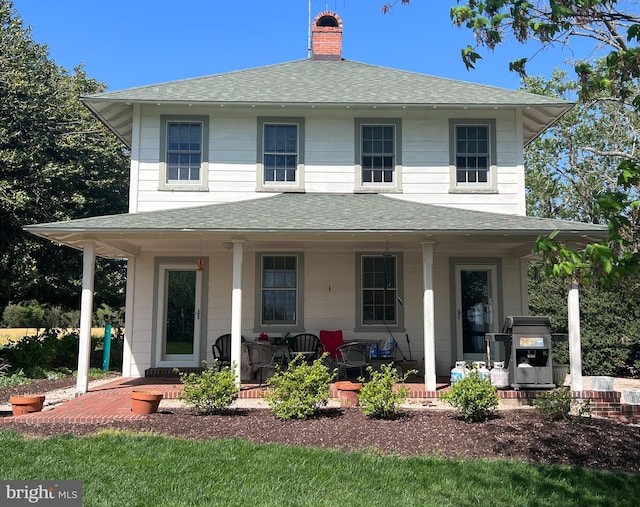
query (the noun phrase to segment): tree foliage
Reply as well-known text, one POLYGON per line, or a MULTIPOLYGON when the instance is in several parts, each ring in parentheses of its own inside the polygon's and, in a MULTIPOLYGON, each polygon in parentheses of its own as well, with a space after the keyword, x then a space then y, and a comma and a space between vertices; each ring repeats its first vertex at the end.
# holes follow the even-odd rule
MULTIPOLYGON (((568 45, 578 37, 592 41, 595 54, 609 52, 602 58, 576 62, 575 69, 580 84, 579 95, 583 103, 590 101, 610 102, 635 113, 640 105, 638 82, 640 75, 640 55, 638 45, 640 38, 640 18, 637 12, 632 12, 633 2, 619 2, 615 0, 549 0, 536 2, 495 0, 486 1, 468 0, 451 9, 451 17, 455 25, 472 30, 476 40, 475 48, 470 45, 462 50, 462 58, 468 68, 472 68, 481 57, 477 48, 485 47, 491 50, 511 38, 520 43, 538 41, 541 50, 557 44, 568 45)), ((635 143, 629 143, 615 154, 619 160, 614 190, 606 187, 606 173, 594 178, 594 189, 588 197, 590 205, 609 227, 609 235, 606 241, 592 243, 581 249, 572 248, 556 240, 555 234, 538 240, 536 250, 543 255, 549 266, 548 272, 561 277, 582 278, 595 273, 601 282, 609 283, 614 278, 637 271, 640 266, 638 209, 640 205, 637 192, 640 181, 640 162, 635 151, 635 143)), ((528 56, 510 62, 510 69, 525 76, 528 56)), ((605 143, 601 148, 593 150, 593 155, 612 151, 606 144, 611 140, 613 130, 600 139, 605 143)))
MULTIPOLYGON (((474 35, 475 43, 462 49, 461 56, 467 68, 473 69, 482 56, 479 52, 483 47, 492 50, 510 40, 523 44, 538 43, 534 54, 555 45, 568 46, 578 38, 592 43, 593 49, 588 60, 578 61, 574 68, 580 84, 579 95, 582 101, 609 99, 636 110, 640 109, 640 18, 634 1, 600 0, 542 0, 534 2, 523 0, 460 0, 451 8, 450 15, 454 25, 470 30, 474 35)), ((638 188, 640 184, 640 161, 634 150, 619 153, 620 160, 616 180, 620 191, 605 191, 594 196, 594 202, 609 227, 609 234, 606 240, 589 244, 582 248, 571 247, 558 241, 555 234, 538 240, 535 250, 543 256, 549 266, 548 273, 577 280, 596 272, 598 280, 606 284, 616 278, 640 271, 640 233, 638 188)), ((529 56, 524 56, 509 63, 509 68, 524 77, 529 56)), ((383 6, 383 12, 388 12, 398 1, 383 6)))
MULTIPOLYGON (((43 303, 61 304, 72 307, 78 305, 81 271, 81 254, 24 233, 23 225, 126 212, 127 207, 128 167, 127 154, 118 140, 78 100, 80 96, 105 91, 105 85, 87 76, 80 65, 69 72, 49 58, 47 46, 33 42, 30 29, 25 27, 10 1, 0 0, 0 307, 10 302, 37 299, 43 303)), ((124 276, 122 266, 111 262, 97 262, 96 290, 110 305, 122 304, 124 276)))

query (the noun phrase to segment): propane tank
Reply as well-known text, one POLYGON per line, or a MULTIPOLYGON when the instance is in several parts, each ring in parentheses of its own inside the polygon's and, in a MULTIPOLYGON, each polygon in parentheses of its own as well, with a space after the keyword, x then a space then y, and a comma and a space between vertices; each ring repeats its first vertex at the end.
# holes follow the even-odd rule
POLYGON ((504 367, 504 362, 495 362, 494 367, 491 371, 490 374, 491 383, 498 389, 504 389, 509 387, 509 372, 504 367))
POLYGON ((490 380, 490 373, 486 366, 486 362, 482 361, 476 361, 474 362, 473 363, 473 367, 478 373, 479 378, 482 379, 490 380))
POLYGON ((451 371, 450 382, 452 384, 462 379, 468 375, 468 370, 465 361, 457 361, 454 368, 451 371))

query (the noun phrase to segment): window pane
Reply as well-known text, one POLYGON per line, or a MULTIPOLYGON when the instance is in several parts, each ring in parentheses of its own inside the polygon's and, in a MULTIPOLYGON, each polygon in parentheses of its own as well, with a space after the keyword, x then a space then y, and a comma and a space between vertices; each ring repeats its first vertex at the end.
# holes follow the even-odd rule
POLYGON ((200 181, 200 167, 202 159, 201 149, 202 141, 202 124, 189 122, 169 122, 167 125, 167 138, 166 142, 167 148, 166 158, 167 166, 167 181, 200 181))
POLYGON ((263 269, 262 277, 263 283, 262 322, 295 322, 297 313, 297 258, 293 256, 265 256, 262 263, 263 269))
POLYGON ((489 127, 486 125, 473 125, 471 126, 456 126, 455 130, 456 136, 456 183, 488 183, 489 155, 489 127))
POLYGON ((395 126, 391 125, 363 125, 361 128, 362 133, 361 146, 361 157, 362 179, 362 183, 393 183, 394 155, 395 150, 394 137, 395 126))
POLYGON ((362 324, 396 324, 396 318, 396 276, 397 258, 393 256, 362 256, 361 280, 362 286, 361 296, 362 300, 362 324))

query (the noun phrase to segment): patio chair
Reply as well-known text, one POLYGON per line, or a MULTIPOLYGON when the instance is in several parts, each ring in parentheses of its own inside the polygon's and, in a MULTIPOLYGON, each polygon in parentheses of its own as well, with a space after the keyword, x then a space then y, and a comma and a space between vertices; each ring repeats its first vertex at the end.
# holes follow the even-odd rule
MULTIPOLYGON (((217 338, 215 342, 212 346, 213 358, 218 361, 218 370, 220 371, 222 368, 231 366, 231 334, 224 334, 217 338)), ((246 341, 244 337, 240 337, 243 343, 246 341)))
POLYGON ((255 342, 247 342, 246 345, 248 350, 249 362, 253 375, 257 371, 259 374, 259 385, 263 385, 264 371, 266 369, 275 369, 277 362, 277 350, 270 343, 254 341, 255 342))
POLYGON ((324 364, 332 371, 336 368, 336 352, 338 347, 344 344, 343 332, 340 330, 331 331, 327 330, 321 330, 319 336, 320 345, 321 347, 320 354, 328 353, 328 357, 323 360, 324 364))
POLYGON ((310 333, 300 333, 291 338, 290 345, 290 357, 294 358, 299 354, 303 354, 305 360, 309 365, 319 357, 319 352, 321 348, 318 336, 310 333))
POLYGON ((364 372, 369 363, 367 344, 359 342, 350 342, 338 347, 336 351, 336 362, 338 379, 344 374, 344 378, 348 379, 348 370, 353 369, 358 369, 360 373, 360 377, 364 376, 364 372))

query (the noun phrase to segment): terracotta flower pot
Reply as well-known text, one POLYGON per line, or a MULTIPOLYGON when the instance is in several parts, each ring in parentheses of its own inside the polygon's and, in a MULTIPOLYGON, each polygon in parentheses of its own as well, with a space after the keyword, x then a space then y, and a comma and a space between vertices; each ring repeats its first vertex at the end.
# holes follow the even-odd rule
POLYGON ((137 414, 142 415, 148 415, 157 412, 160 402, 163 398, 163 394, 158 392, 144 391, 132 391, 130 394, 132 411, 137 414))
POLYGON ((10 403, 12 407, 13 416, 17 416, 34 412, 38 412, 42 410, 45 398, 45 395, 26 395, 22 396, 10 397, 10 403))
POLYGON ((344 408, 355 407, 359 405, 358 394, 362 387, 362 383, 356 383, 349 381, 336 382, 335 386, 340 404, 340 406, 344 408))

